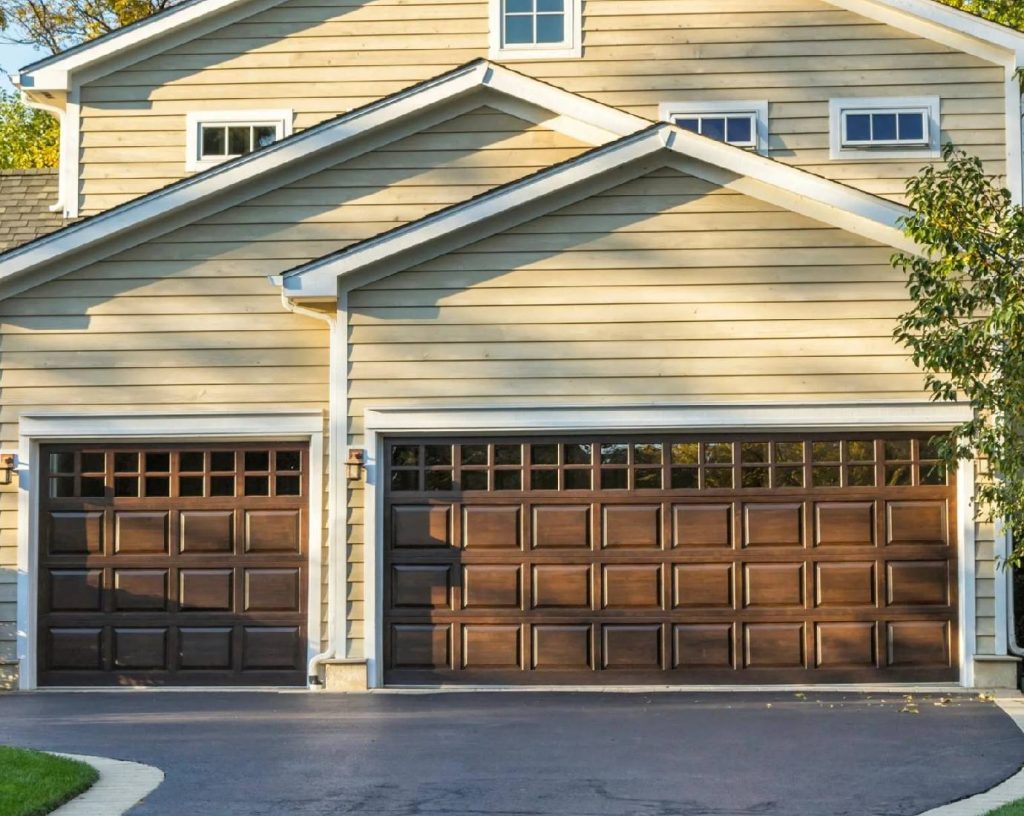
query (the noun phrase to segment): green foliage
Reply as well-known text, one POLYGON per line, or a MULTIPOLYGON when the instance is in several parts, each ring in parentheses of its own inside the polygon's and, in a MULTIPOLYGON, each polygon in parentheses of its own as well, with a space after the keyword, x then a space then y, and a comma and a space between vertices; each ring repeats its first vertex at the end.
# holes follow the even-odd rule
POLYGON ((979 506, 986 519, 999 518, 1020 535, 1009 561, 1015 566, 1024 562, 1024 276, 1020 275, 1024 258, 1024 209, 1012 203, 1010 194, 985 175, 981 161, 949 146, 944 149, 945 166, 928 166, 907 184, 913 215, 904 220, 905 231, 922 247, 923 255, 898 254, 893 263, 908 275, 908 289, 915 308, 900 317, 895 337, 911 350, 913 361, 926 372, 927 384, 935 400, 969 402, 975 418, 957 427, 941 446, 948 463, 976 457, 986 460, 993 477, 979 483, 979 506))
POLYGON ((0 0, 0 31, 9 41, 31 45, 55 53, 137 21, 173 5, 177 0, 0 0))
POLYGON ((1024 30, 1024 4, 1019 0, 940 0, 948 5, 1004 25, 1024 30))
POLYGON ((57 166, 59 155, 59 121, 47 112, 31 108, 24 104, 18 95, 0 90, 0 169, 23 169, 53 167, 57 166))
POLYGON ((989 812, 986 816, 1024 816, 1024 800, 1019 800, 989 812))
POLYGON ((42 816, 86 790, 97 780, 98 774, 94 768, 84 763, 39 752, 0 746, 0 816, 42 816))

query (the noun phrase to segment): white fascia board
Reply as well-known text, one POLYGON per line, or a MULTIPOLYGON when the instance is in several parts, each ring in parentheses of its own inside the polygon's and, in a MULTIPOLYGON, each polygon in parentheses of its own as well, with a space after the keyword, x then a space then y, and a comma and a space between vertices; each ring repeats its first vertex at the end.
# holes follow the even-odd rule
POLYGON ((1003 26, 932 0, 827 0, 830 4, 992 62, 1003 65, 1007 58, 1024 55, 1024 34, 1003 26))
POLYGON ((23 87, 38 90, 69 90, 73 72, 96 62, 151 41, 187 25, 233 7, 245 4, 250 0, 201 0, 197 2, 174 8, 149 20, 142 21, 123 30, 97 39, 94 43, 73 49, 65 56, 48 61, 35 70, 26 71, 19 74, 19 82, 23 87))
POLYGON ((661 124, 554 168, 443 211, 336 254, 329 255, 270 279, 275 284, 283 287, 284 296, 293 299, 329 299, 337 296, 339 278, 345 278, 371 266, 381 265, 380 278, 394 272, 386 267, 387 260, 432 243, 440 253, 460 244, 460 237, 473 227, 517 208, 531 208, 531 215, 542 215, 537 201, 665 150, 727 172, 741 179, 748 178, 779 191, 778 197, 764 194, 763 188, 746 192, 901 250, 912 251, 916 249, 899 228, 899 220, 910 213, 906 208, 750 152, 681 129, 669 124, 661 124), (801 199, 808 206, 794 206, 795 199, 801 199))

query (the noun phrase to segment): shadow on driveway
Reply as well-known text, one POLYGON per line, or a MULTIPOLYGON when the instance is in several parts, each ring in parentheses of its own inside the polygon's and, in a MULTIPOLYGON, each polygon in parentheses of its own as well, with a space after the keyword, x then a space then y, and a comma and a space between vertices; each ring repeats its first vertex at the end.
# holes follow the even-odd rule
POLYGON ((0 696, 0 742, 137 761, 164 769, 167 779, 131 816, 336 816, 526 815, 591 816, 911 816, 934 806, 986 790, 1018 770, 1024 760, 1024 736, 999 708, 970 696, 915 696, 912 706, 895 694, 506 693, 384 694, 343 696, 304 693, 124 693, 47 693, 0 696))

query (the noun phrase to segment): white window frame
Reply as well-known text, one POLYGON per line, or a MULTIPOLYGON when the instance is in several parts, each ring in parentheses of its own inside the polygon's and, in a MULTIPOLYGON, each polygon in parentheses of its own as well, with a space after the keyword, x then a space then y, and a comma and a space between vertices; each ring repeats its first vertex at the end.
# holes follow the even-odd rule
POLYGON ((277 127, 277 141, 293 134, 293 111, 289 109, 257 109, 255 110, 208 111, 195 111, 187 113, 186 122, 186 152, 185 163, 187 171, 201 171, 216 166, 237 156, 230 156, 205 159, 201 157, 201 130, 203 126, 218 124, 230 125, 235 124, 264 125, 277 127))
MULTIPOLYGON (((364 506, 364 646, 369 688, 383 687, 383 558, 385 442, 389 436, 438 434, 472 436, 495 436, 537 433, 645 432, 684 429, 688 432, 803 432, 947 430, 971 417, 971 408, 963 403, 906 402, 818 403, 713 404, 624 406, 601 405, 553 406, 524 405, 476 406, 423 406, 367 407, 364 412, 365 475, 364 506)), ((975 645, 975 595, 974 462, 964 460, 958 468, 957 543, 959 648, 959 685, 972 688, 975 645)))
POLYGON ((674 101, 661 103, 659 107, 659 118, 672 123, 676 118, 689 117, 711 117, 748 115, 752 117, 754 122, 754 142, 750 145, 740 145, 727 142, 722 142, 743 149, 751 149, 760 154, 766 154, 768 150, 769 133, 768 122, 768 114, 769 104, 767 100, 745 100, 743 101, 674 101))
POLYGON ((504 38, 504 0, 489 0, 489 55, 491 59, 512 60, 528 60, 578 58, 582 56, 582 0, 565 0, 565 38, 561 43, 525 44, 516 43, 506 46, 504 38))
POLYGON ((940 98, 936 97, 905 97, 843 98, 830 99, 829 107, 830 158, 834 160, 864 160, 937 158, 941 155, 940 98), (925 143, 917 142, 904 145, 885 143, 876 147, 869 145, 859 145, 844 146, 845 115, 851 113, 894 113, 924 111, 927 130, 925 143))
POLYGON ((17 653, 20 691, 28 691, 37 688, 39 500, 40 447, 49 443, 131 442, 146 443, 192 442, 307 441, 309 445, 307 629, 306 659, 311 660, 319 652, 321 633, 321 585, 323 546, 323 499, 324 415, 320 409, 269 409, 265 411, 83 414, 38 413, 21 415, 19 422, 19 445, 17 457, 18 507, 17 553, 17 653))

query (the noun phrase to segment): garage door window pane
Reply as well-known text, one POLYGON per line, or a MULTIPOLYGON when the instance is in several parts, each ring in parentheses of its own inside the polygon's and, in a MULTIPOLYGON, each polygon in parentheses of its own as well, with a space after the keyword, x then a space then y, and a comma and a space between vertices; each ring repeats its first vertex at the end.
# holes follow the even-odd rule
POLYGON ((939 462, 920 465, 919 479, 919 483, 923 485, 944 485, 947 483, 946 474, 946 467, 944 463, 939 462))
POLYGON ((699 486, 699 468, 693 467, 672 468, 671 478, 672 482, 671 487, 674 489, 697 489, 699 486))
POLYGON ((215 451, 210 454, 211 460, 211 471, 233 471, 235 467, 235 454, 231 451, 215 451))
POLYGON ((393 490, 398 491, 415 491, 419 489, 419 471, 401 470, 403 471, 394 471, 391 476, 391 485, 393 490))
POLYGON ((296 496, 300 495, 300 480, 299 476, 283 475, 276 476, 275 494, 279 496, 296 496))
POLYGON ((494 474, 494 478, 495 490, 507 491, 512 490, 517 491, 522 489, 522 473, 518 470, 497 470, 494 474))
POLYGON ((911 459, 911 444, 910 440, 887 440, 884 445, 886 460, 906 461, 911 459))
POLYGON ((428 467, 433 466, 448 466, 452 464, 452 449, 450 445, 427 445, 425 448, 425 463, 428 467))
POLYGON ((145 492, 147 497, 166 497, 170 495, 170 478, 161 476, 156 477, 150 476, 145 478, 145 492))
POLYGON ((83 452, 81 455, 81 472, 103 472, 105 469, 105 455, 101 452, 83 452))
POLYGON ((841 470, 839 467, 815 466, 812 470, 812 478, 813 486, 818 487, 836 487, 840 486, 840 474, 841 470))
POLYGON ((777 467, 774 472, 775 474, 775 487, 779 488, 790 487, 803 487, 803 467, 777 467))
POLYGON ((885 478, 887 486, 907 486, 911 484, 911 465, 887 465, 885 471, 885 478))
POLYGON ((727 464, 731 464, 733 460, 732 442, 709 442, 704 445, 705 451, 704 461, 708 463, 727 464))
POLYGON ((801 463, 804 457, 803 450, 803 442, 775 442, 775 461, 778 463, 801 463))
POLYGON ((648 468, 638 468, 635 472, 634 480, 636 489, 660 489, 662 482, 662 473, 660 469, 648 468))
POLYGON ((396 446, 392 448, 391 464, 397 466, 415 466, 419 464, 419 446, 412 445, 408 446, 396 446))
POLYGON ((671 459, 673 464, 699 464, 699 444, 695 442, 684 442, 671 445, 671 459))
POLYGON ((461 445, 461 463, 464 465, 486 465, 488 462, 488 453, 486 445, 461 445))
POLYGON ((589 469, 579 469, 575 470, 569 469, 564 472, 564 489, 569 490, 590 490, 592 486, 591 483, 591 473, 589 469))
POLYGON ((769 446, 767 442, 745 442, 741 444, 741 459, 744 464, 749 463, 767 463, 769 460, 769 446))
POLYGON ((201 472, 204 468, 204 454, 200 451, 186 451, 179 454, 179 470, 183 472, 201 472))
POLYGON ((467 471, 463 470, 461 474, 461 486, 463 490, 483 491, 487 490, 488 484, 488 476, 487 471, 467 471))
POLYGON ((600 450, 601 464, 605 465, 616 464, 626 465, 628 461, 628 445, 621 443, 603 443, 600 450))
POLYGON ((769 487, 769 469, 766 467, 744 467, 742 470, 742 487, 747 488, 765 488, 769 487))
POLYGON ((547 470, 535 469, 531 471, 531 488, 537 490, 557 490, 558 484, 558 471, 553 469, 547 470))
POLYGON ((576 464, 581 465, 590 464, 592 460, 592 445, 588 444, 575 443, 569 444, 564 444, 564 452, 565 464, 569 465, 576 464))
POLYGON ((166 452, 147 452, 145 455, 145 467, 147 471, 165 473, 170 471, 170 454, 166 452))
POLYGON ((210 493, 212 496, 225 497, 235 496, 235 481, 233 476, 213 476, 210 480, 210 493))
POLYGON ((847 443, 847 451, 849 460, 862 462, 874 460, 874 445, 873 441, 867 440, 852 440, 847 443))
POLYGON ((91 497, 89 498, 102 497, 105 495, 105 486, 103 477, 82 477, 81 482, 81 497, 91 497))
POLYGON ((58 477, 56 478, 51 478, 50 483, 49 496, 56 498, 74 497, 75 478, 71 477, 58 477))
POLYGON ((58 473, 73 473, 75 470, 75 460, 74 453, 68 452, 50 453, 49 462, 49 468, 51 472, 58 473))
POLYGON ((733 488, 733 472, 731 468, 709 467, 704 470, 705 482, 705 487, 710 489, 733 488))
POLYGON ((554 465, 558 464, 558 445, 531 445, 531 463, 535 465, 554 465))
POLYGON ((139 479, 136 477, 116 477, 114 481, 114 491, 115 497, 139 497, 139 479))
POLYGON ((286 451, 277 451, 275 458, 275 463, 277 471, 295 472, 301 470, 301 452, 288 450, 286 451))
POLYGON ((246 451, 244 455, 245 471, 265 471, 269 470, 269 451, 246 451))
POLYGON ((199 476, 192 476, 184 477, 179 477, 179 495, 183 497, 199 497, 203 495, 203 477, 199 476))
POLYGON ((848 467, 848 486, 874 486, 875 480, 875 471, 874 466, 857 465, 848 467))
POLYGON ((830 462, 837 463, 841 460, 840 447, 840 442, 820 441, 812 442, 812 460, 817 463, 820 462, 826 463, 830 462))
POLYGON ((625 469, 602 469, 601 474, 601 489, 624 490, 628 488, 628 471, 625 469))
POLYGON ((634 446, 634 463, 639 465, 642 464, 661 464, 662 460, 662 445, 659 443, 643 443, 634 446))
POLYGON ((114 467, 116 472, 138 472, 139 468, 139 454, 136 452, 128 452, 120 451, 114 453, 114 467))
POLYGON ((522 462, 522 446, 518 445, 499 444, 494 447, 495 465, 520 465, 522 462))
POLYGON ((432 470, 425 473, 425 489, 428 491, 451 491, 453 484, 452 471, 443 470, 432 470))

